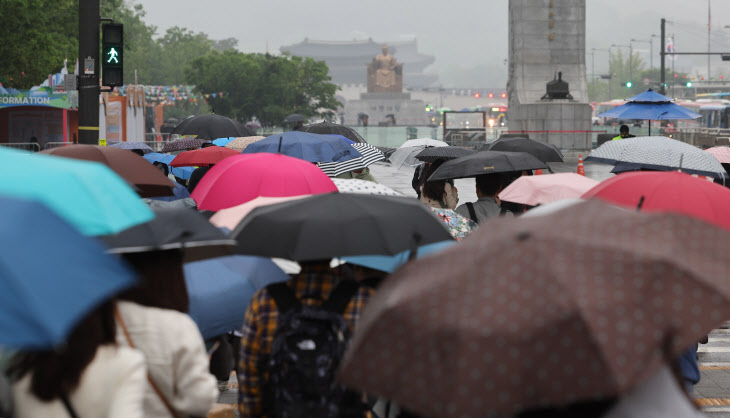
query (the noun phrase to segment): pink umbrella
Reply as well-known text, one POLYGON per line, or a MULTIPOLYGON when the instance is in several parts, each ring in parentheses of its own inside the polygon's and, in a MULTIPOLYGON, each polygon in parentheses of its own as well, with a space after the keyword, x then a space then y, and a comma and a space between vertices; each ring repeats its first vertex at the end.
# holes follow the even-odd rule
POLYGON ((714 156, 715 156, 717 160, 721 163, 730 163, 730 147, 724 146, 717 146, 705 150, 714 156))
POLYGON ((310 195, 300 195, 302 196, 279 197, 262 197, 260 196, 240 205, 225 209, 220 210, 209 219, 212 224, 218 227, 223 227, 232 231, 240 222, 245 217, 254 209, 261 206, 265 206, 292 200, 308 197, 310 195))
POLYGON ((516 180, 501 192, 497 195, 501 200, 533 206, 552 202, 560 200, 579 197, 599 183, 598 181, 586 177, 575 173, 560 173, 534 176, 522 176, 516 180))
POLYGON ((200 181, 191 195, 198 205, 199 209, 217 211, 245 203, 259 196, 270 197, 283 197, 336 192, 337 188, 329 177, 322 172, 316 165, 299 159, 279 154, 263 153, 234 155, 213 166, 200 181))

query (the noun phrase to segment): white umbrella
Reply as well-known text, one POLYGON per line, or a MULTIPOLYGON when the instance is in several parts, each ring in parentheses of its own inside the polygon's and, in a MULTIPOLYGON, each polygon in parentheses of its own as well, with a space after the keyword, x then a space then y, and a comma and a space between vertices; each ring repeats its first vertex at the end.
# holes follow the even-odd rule
POLYGON ((400 147, 393 152, 393 154, 388 158, 392 165, 396 167, 400 170, 404 166, 409 166, 414 167, 422 163, 414 157, 428 147, 445 147, 449 145, 444 142, 428 138, 419 138, 421 139, 408 140, 400 147))
POLYGON ((384 185, 375 182, 356 179, 336 179, 332 179, 338 190, 342 193, 368 194, 375 195, 398 196, 403 196, 402 194, 384 185))

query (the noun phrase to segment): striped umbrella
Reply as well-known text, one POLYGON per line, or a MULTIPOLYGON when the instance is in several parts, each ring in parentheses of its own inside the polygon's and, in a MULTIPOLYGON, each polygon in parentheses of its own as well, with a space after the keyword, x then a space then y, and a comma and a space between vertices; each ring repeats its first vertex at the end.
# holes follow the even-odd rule
POLYGON ((317 166, 326 174, 330 177, 334 177, 347 172, 363 169, 376 162, 384 160, 386 156, 375 147, 366 143, 355 143, 350 145, 363 155, 359 157, 343 162, 335 162, 317 163, 317 166))
POLYGON ((191 150, 200 148, 205 141, 197 138, 183 138, 175 141, 167 142, 164 146, 162 150, 163 153, 168 152, 191 150))

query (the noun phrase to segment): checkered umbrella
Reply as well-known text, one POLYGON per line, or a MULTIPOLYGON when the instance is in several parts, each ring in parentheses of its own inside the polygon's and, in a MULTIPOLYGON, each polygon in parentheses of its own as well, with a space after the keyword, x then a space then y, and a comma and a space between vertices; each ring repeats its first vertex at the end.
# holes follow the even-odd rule
POLYGON ((343 162, 334 162, 318 163, 317 166, 326 174, 330 177, 334 177, 347 172, 363 169, 374 163, 385 159, 384 155, 375 147, 366 143, 355 143, 350 145, 363 155, 359 157, 343 162))
POLYGON ((168 142, 164 146, 162 150, 163 153, 168 152, 181 151, 188 150, 192 150, 200 148, 205 141, 195 138, 185 138, 177 140, 168 142))

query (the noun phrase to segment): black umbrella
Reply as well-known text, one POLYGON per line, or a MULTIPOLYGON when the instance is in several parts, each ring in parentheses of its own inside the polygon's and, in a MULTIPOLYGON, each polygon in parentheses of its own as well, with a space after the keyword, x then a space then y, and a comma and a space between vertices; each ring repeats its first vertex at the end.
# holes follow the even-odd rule
POLYGON ((341 135, 355 142, 362 143, 366 143, 367 141, 353 129, 342 125, 325 122, 304 126, 301 131, 319 134, 341 135))
POLYGON ((207 221, 205 217, 190 209, 161 209, 155 211, 155 218, 151 221, 125 230, 117 234, 104 236, 99 238, 111 249, 107 252, 119 254, 144 252, 177 249, 184 251, 184 257, 186 262, 199 260, 231 254, 235 242, 214 226, 207 221))
POLYGON ((547 168, 547 164, 527 153, 523 152, 481 151, 467 156, 448 161, 441 165, 431 176, 427 181, 431 181, 473 177, 483 174, 521 171, 547 168))
POLYGON ((531 139, 523 138, 500 138, 489 145, 484 146, 482 150, 516 152, 525 152, 531 154, 541 161, 546 162, 564 162, 564 157, 558 148, 552 145, 542 143, 531 139))
POLYGON ((422 161, 431 163, 440 159, 446 160, 447 161, 470 155, 475 153, 475 151, 456 146, 450 146, 446 147, 430 147, 425 149, 416 155, 415 158, 422 161))
POLYGON ((438 219, 428 207, 417 201, 398 197, 335 193, 318 195, 294 201, 256 208, 244 218, 231 234, 238 242, 237 253, 282 258, 296 261, 321 260, 354 255, 394 255, 400 252, 413 249, 421 245, 453 239, 444 223, 438 219))
POLYGON ((247 128, 237 121, 231 119, 220 115, 213 114, 209 115, 203 115, 187 118, 173 129, 169 134, 188 135, 197 135, 197 139, 203 139, 212 140, 227 137, 236 137, 255 136, 254 132, 247 128))
MULTIPOLYGON (((283 123, 294 123, 302 121, 302 122, 306 122, 308 119, 304 116, 300 114, 289 114, 283 121, 283 123)), ((241 135, 244 136, 251 136, 255 134, 250 134, 252 135, 241 135)))

